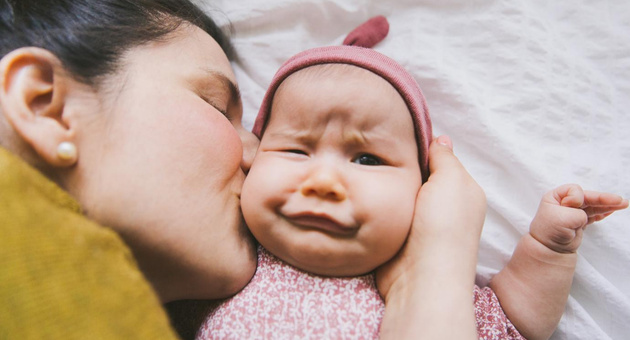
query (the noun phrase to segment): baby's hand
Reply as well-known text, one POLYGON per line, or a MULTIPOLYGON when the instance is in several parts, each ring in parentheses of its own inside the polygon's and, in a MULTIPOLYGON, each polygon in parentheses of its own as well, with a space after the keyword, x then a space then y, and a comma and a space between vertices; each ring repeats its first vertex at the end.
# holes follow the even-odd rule
POLYGON ((581 242, 583 231, 587 225, 605 218, 614 212, 628 207, 628 200, 614 194, 591 191, 584 191, 578 184, 565 184, 545 194, 542 199, 537 213, 530 227, 530 234, 537 240, 550 249, 560 253, 575 253, 581 242))

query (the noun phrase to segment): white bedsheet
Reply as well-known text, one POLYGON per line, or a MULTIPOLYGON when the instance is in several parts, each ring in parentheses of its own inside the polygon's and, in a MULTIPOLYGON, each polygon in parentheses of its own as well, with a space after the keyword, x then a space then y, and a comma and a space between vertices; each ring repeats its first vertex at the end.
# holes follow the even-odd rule
MULTIPOLYGON (((340 44, 347 33, 372 16, 385 15, 390 23, 390 34, 375 49, 397 60, 416 77, 428 101, 436 135, 447 134, 453 138, 456 154, 484 189, 488 199, 488 212, 479 254, 478 283, 484 285, 506 263, 520 235, 526 232, 543 193, 563 183, 575 182, 587 189, 614 192, 630 198, 630 1, 502 1, 480 0, 404 1, 226 0, 222 1, 200 0, 207 9, 224 24, 231 20, 235 46, 242 58, 235 66, 244 102, 245 125, 250 129, 268 82, 282 62, 299 51, 319 46, 340 44)), ((585 234, 569 302, 554 339, 630 339, 630 211, 622 211, 588 228, 585 234)))

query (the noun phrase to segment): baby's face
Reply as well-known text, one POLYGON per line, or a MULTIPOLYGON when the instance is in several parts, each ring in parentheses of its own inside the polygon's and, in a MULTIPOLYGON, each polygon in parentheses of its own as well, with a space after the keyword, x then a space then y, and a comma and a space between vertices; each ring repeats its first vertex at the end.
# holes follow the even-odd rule
POLYGON ((411 225, 416 196, 421 185, 421 176, 412 119, 405 103, 396 90, 385 80, 367 70, 347 65, 327 65, 312 67, 295 73, 285 80, 275 95, 269 120, 252 167, 245 182, 242 194, 242 208, 245 219, 255 237, 268 250, 291 265, 316 274, 335 276, 347 276, 367 273, 393 257, 403 245, 411 225))

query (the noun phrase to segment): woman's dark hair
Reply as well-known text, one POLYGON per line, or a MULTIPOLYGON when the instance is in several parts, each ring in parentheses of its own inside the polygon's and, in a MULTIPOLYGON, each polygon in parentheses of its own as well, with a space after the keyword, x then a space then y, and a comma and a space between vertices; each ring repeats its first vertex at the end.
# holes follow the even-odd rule
POLYGON ((95 84, 99 77, 114 72, 123 53, 133 47, 164 38, 183 24, 190 23, 202 29, 215 39, 231 60, 235 56, 229 40, 213 20, 189 0, 0 0, 0 57, 20 47, 32 46, 46 49, 56 55, 73 77, 88 84, 95 84))

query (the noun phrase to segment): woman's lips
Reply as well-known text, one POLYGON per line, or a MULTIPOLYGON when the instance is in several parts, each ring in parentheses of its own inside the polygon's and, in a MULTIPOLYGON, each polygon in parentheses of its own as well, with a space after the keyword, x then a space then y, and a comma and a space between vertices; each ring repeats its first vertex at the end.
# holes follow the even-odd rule
POLYGON ((334 234, 344 236, 349 236, 354 234, 358 230, 358 226, 346 224, 344 224, 331 217, 324 214, 306 213, 300 213, 289 216, 285 218, 293 224, 303 228, 317 229, 334 234))

